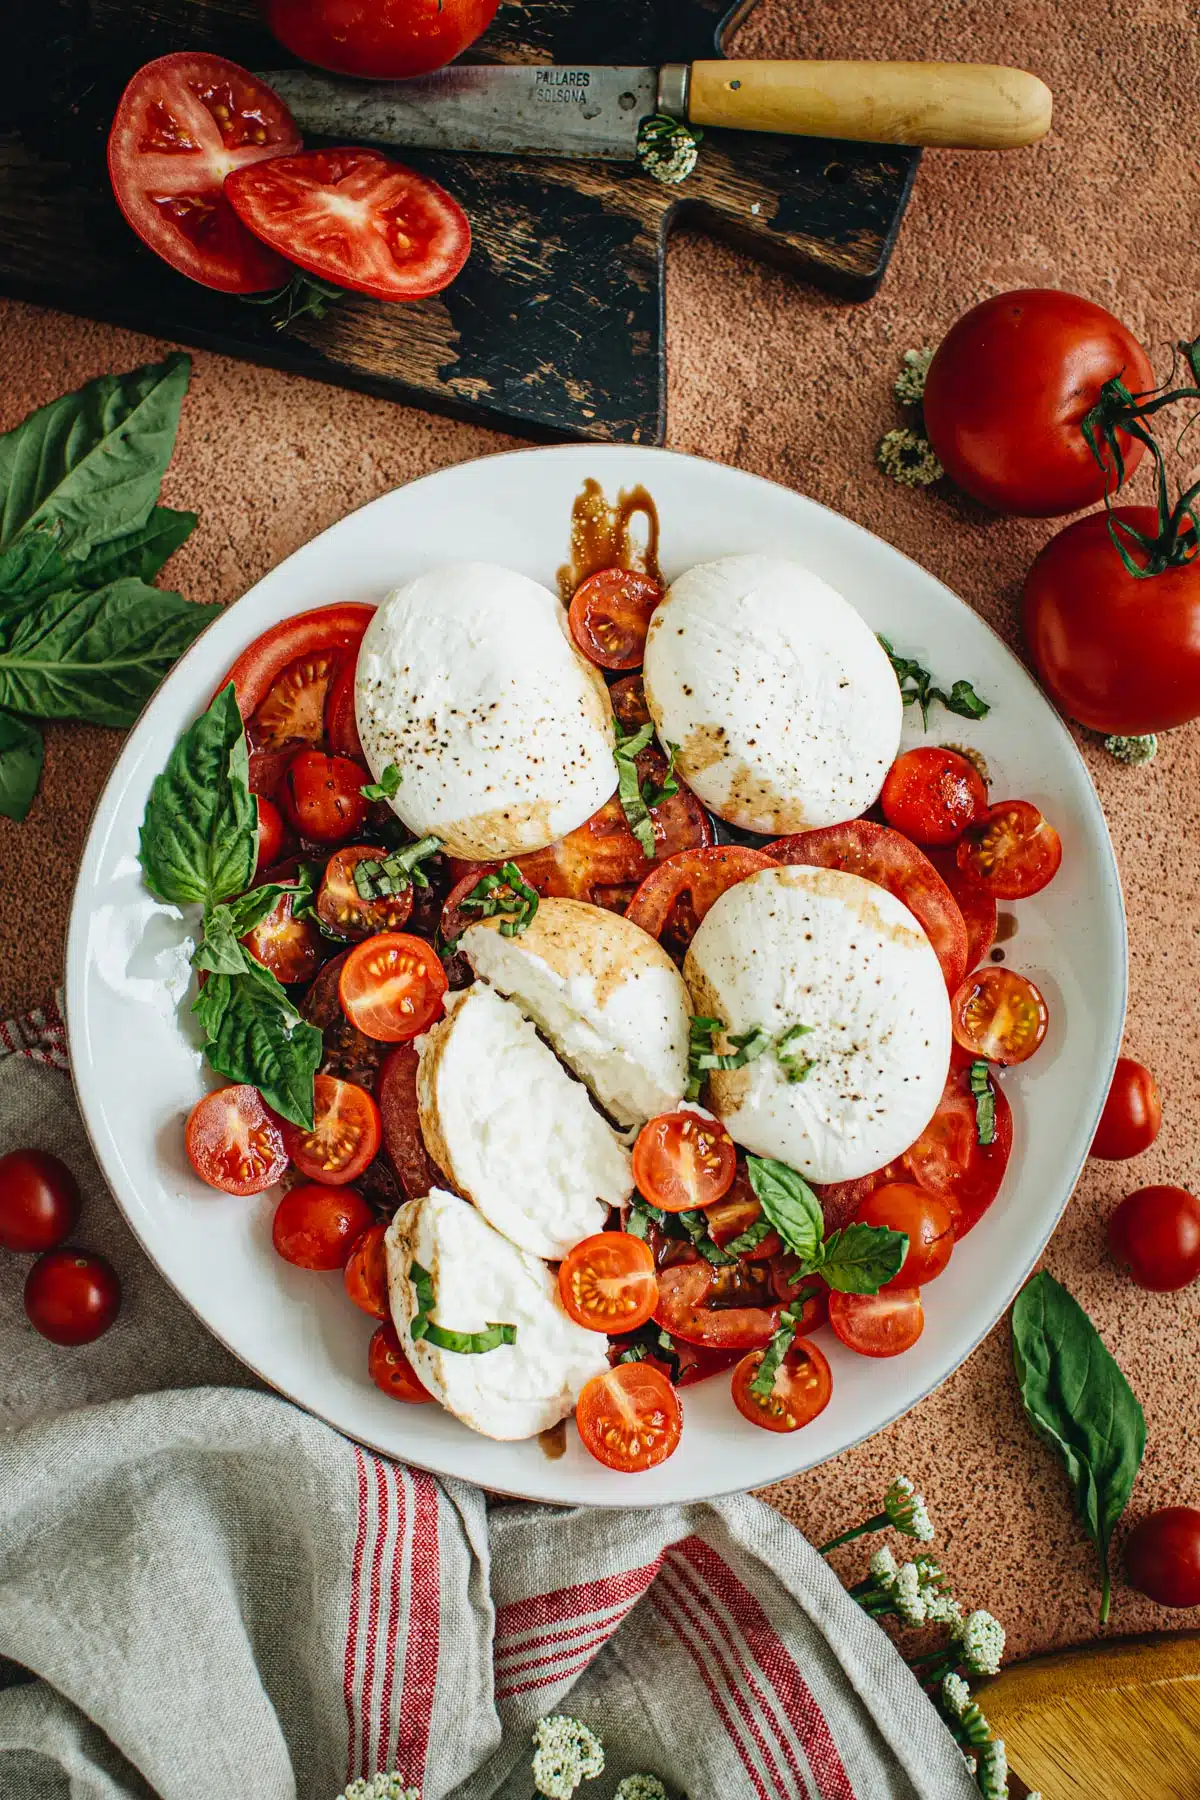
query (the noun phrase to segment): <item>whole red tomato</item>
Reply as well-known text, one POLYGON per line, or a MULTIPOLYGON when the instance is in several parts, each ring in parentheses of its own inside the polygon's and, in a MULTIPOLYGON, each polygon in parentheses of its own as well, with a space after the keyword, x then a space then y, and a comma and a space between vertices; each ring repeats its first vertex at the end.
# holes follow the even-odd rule
POLYGON ((1108 1230, 1109 1244, 1115 1261, 1127 1269, 1136 1285, 1152 1291, 1171 1292, 1191 1284, 1200 1274, 1200 1200, 1181 1187, 1155 1184, 1126 1195, 1111 1217, 1108 1230))
POLYGON ((70 1234, 79 1217, 81 1202, 79 1187, 69 1169, 52 1153, 34 1149, 12 1151, 0 1158, 0 1249, 22 1253, 47 1251, 59 1244, 70 1234))
MULTIPOLYGON (((1103 308, 1079 296, 1050 289, 1026 289, 1000 294, 971 309, 953 326, 937 350, 928 373, 923 404, 926 431, 940 462, 957 486, 990 508, 1030 516, 1053 516, 1082 509, 1103 499, 1107 483, 1079 428, 1106 381, 1118 375, 1133 393, 1150 389, 1154 376, 1144 351, 1126 327, 1103 308)), ((1122 434, 1120 441, 1129 473, 1136 467, 1144 447, 1122 434)))
POLYGON ((1118 1060, 1110 1088, 1089 1154, 1095 1158, 1118 1161, 1129 1159, 1142 1153, 1155 1141, 1161 1124, 1161 1099, 1155 1078, 1149 1069, 1132 1058, 1122 1056, 1118 1060))
POLYGON ((263 10, 270 29, 289 50, 305 61, 336 72, 365 77, 399 79, 428 73, 449 63, 480 36, 495 15, 500 0, 263 0, 263 10))
MULTIPOLYGON (((1058 532, 1036 559, 1024 584, 1023 629, 1039 676, 1061 711, 1098 732, 1137 735, 1170 729, 1200 716, 1200 556, 1144 579, 1130 575, 1111 539, 1107 514, 1098 511, 1058 532)), ((1150 506, 1113 508, 1112 517, 1153 538, 1158 532, 1157 512, 1150 506)))
POLYGON ((1161 1509, 1144 1519, 1133 1529, 1125 1548, 1125 1570, 1130 1585, 1161 1605, 1174 1608, 1186 1608, 1200 1605, 1200 1509, 1178 1506, 1161 1509))
POLYGON ((71 1347, 91 1343, 111 1327, 119 1313, 121 1298, 120 1280, 109 1261, 98 1254, 70 1248, 47 1251, 30 1269, 24 1288, 24 1306, 31 1323, 42 1336, 55 1344, 71 1347))

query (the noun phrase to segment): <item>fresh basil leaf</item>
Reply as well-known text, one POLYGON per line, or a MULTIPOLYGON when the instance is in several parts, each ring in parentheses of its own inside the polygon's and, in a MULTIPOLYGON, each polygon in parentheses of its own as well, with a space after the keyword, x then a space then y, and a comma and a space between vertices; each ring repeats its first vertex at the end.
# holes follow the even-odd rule
POLYGON ((614 715, 613 722, 616 741, 613 753, 618 775, 618 798, 630 829, 647 859, 652 860, 655 854, 655 839, 648 806, 639 783, 636 758, 653 740, 654 728, 650 722, 626 736, 619 720, 614 715))
POLYGON ((0 629, 7 629, 57 589, 72 582, 74 575, 50 530, 39 530, 28 533, 0 551, 0 629))
POLYGON ((954 681, 949 697, 939 690, 934 690, 936 697, 940 699, 948 712, 971 719, 982 719, 991 711, 990 705, 981 699, 974 690, 972 684, 964 679, 954 681))
POLYGON ((678 794, 680 785, 675 772, 675 761, 680 746, 669 742, 667 767, 661 785, 648 778, 641 783, 641 796, 646 808, 651 809, 678 794))
POLYGON ((123 578, 135 577, 146 583, 151 583, 171 556, 189 537, 198 522, 197 514, 155 506, 144 525, 93 550, 83 562, 73 566, 70 579, 73 586, 94 589, 123 578))
POLYGON ((240 974, 211 973, 192 1008, 207 1038, 206 1055, 211 1066, 232 1081, 256 1086, 269 1106, 287 1120, 305 1129, 312 1129, 314 1078, 323 1054, 322 1032, 302 1019, 275 977, 248 957, 240 974))
POLYGON ((820 1260, 824 1226, 824 1215, 819 1201, 808 1184, 798 1172, 778 1161, 748 1156, 746 1165, 748 1176, 764 1215, 778 1232, 786 1247, 808 1264, 814 1264, 820 1260))
POLYGON ((734 1257, 744 1254, 758 1247, 773 1229, 771 1223, 765 1216, 761 1216, 743 1232, 728 1242, 725 1248, 734 1257))
POLYGON ((1107 1621, 1110 1605, 1109 1550, 1113 1531, 1128 1501, 1145 1449, 1145 1420, 1141 1406, 1085 1311, 1063 1286, 1045 1271, 1034 1276, 1019 1293, 1011 1311, 1015 1370, 1024 1410, 1035 1432, 1061 1456, 1071 1483, 1079 1516, 1097 1548, 1101 1575, 1101 1623, 1107 1621))
POLYGON ((657 1209, 651 1208, 640 1195, 635 1193, 630 1200, 629 1210, 624 1227, 627 1233, 643 1240, 647 1239, 650 1222, 659 1223, 665 1216, 657 1209))
POLYGON ((272 912, 283 895, 291 895, 293 915, 301 916, 312 897, 313 889, 308 865, 301 864, 294 883, 265 883, 227 904, 218 904, 205 912, 205 938, 191 958, 194 967, 216 973, 242 974, 252 960, 240 940, 272 912))
POLYGON ((175 352, 162 361, 121 375, 105 375, 35 411, 0 440, 0 550, 10 546, 19 534, 50 530, 67 560, 79 561, 97 546, 139 529, 147 522, 173 449, 190 369, 190 357, 175 352))
POLYGON ((617 1363, 639 1362, 651 1357, 665 1365, 668 1378, 674 1385, 678 1384, 682 1370, 681 1357, 674 1341, 669 1332, 650 1321, 633 1333, 617 1336, 612 1343, 623 1346, 617 1356, 617 1363))
POLYGON ((37 790, 43 762, 44 749, 42 736, 35 725, 0 711, 0 814, 19 822, 25 818, 37 790))
POLYGON ((177 594, 152 587, 132 576, 95 591, 71 589, 58 593, 20 620, 0 655, 0 706, 42 718, 69 718, 118 728, 131 725, 167 670, 221 609, 216 605, 192 605, 177 594))
POLYGON ((873 1294, 897 1276, 908 1252, 909 1240, 906 1234, 883 1227, 875 1227, 862 1223, 853 1223, 833 1233, 825 1240, 819 1266, 820 1273, 830 1287, 846 1293, 873 1294))
POLYGON ((158 898, 177 905, 200 903, 209 908, 246 888, 253 877, 257 851, 257 809, 248 787, 248 751, 234 688, 231 682, 183 735, 152 787, 140 836, 140 858, 147 885, 158 898))
POLYGON ((353 875, 356 890, 360 898, 369 902, 393 897, 414 886, 426 888, 430 885, 421 864, 438 853, 443 847, 442 840, 431 834, 392 852, 382 859, 364 859, 355 865, 353 875))
POLYGON ((713 1045, 715 1033, 723 1028, 723 1022, 719 1019, 697 1015, 691 1017, 689 1025, 688 1070, 688 1080, 684 1097, 693 1101, 699 1098, 707 1068, 713 1066, 706 1059, 713 1055, 713 1045))
POLYGON ((976 1103, 976 1123, 977 1141, 981 1147, 991 1146, 995 1139, 995 1097, 986 1060, 979 1059, 971 1063, 969 1073, 969 1084, 976 1103))
POLYGON ((533 921, 539 907, 539 895, 525 881, 518 866, 506 861, 499 871, 485 875, 459 903, 460 909, 479 912, 482 917, 505 915, 500 926, 502 936, 514 937, 523 933, 533 921))
POLYGON ((672 1215, 672 1221, 682 1228, 688 1239, 704 1259, 714 1266, 730 1265, 737 1259, 719 1247, 711 1237, 704 1212, 700 1209, 688 1209, 672 1215))
POLYGON ((446 1328, 431 1321, 429 1315, 434 1304, 432 1279, 427 1271, 415 1261, 410 1264, 410 1275, 417 1298, 417 1310, 410 1327, 410 1335, 414 1341, 424 1340, 443 1351, 464 1354, 484 1354, 502 1345, 510 1345, 516 1342, 517 1330, 515 1325, 489 1322, 484 1331, 468 1332, 446 1328))
POLYGON ((384 768, 378 783, 369 783, 361 787, 360 792, 365 799, 372 802, 387 801, 393 798, 398 791, 401 781, 401 773, 395 763, 390 763, 384 768))
POLYGON ((775 1058, 789 1083, 798 1083, 805 1080, 815 1065, 813 1061, 795 1047, 801 1038, 812 1033, 815 1027, 799 1023, 787 1028, 776 1037, 773 1047, 775 1058))

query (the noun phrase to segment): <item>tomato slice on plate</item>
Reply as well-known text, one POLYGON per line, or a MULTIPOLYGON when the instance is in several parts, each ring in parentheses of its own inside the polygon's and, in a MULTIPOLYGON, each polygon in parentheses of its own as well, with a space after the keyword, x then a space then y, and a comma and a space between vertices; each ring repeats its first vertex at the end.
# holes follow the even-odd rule
POLYGON ((284 1139, 293 1164, 308 1180, 337 1186, 352 1182, 369 1166, 378 1151, 381 1138, 380 1112, 369 1092, 358 1084, 326 1074, 317 1074, 314 1086, 314 1124, 310 1131, 285 1122, 284 1139))
POLYGON ((226 182, 225 193, 238 218, 255 236, 300 267, 341 287, 390 301, 410 301, 436 294, 454 280, 467 260, 471 245, 470 225, 459 203, 434 181, 377 152, 359 148, 339 148, 276 156, 269 162, 237 170, 226 182))
POLYGON ((961 911, 967 933, 967 972, 976 969, 982 964, 995 943, 998 920, 996 900, 973 882, 958 868, 955 850, 951 848, 931 848, 926 853, 949 889, 961 911))
POLYGON ((417 1094, 418 1053, 410 1043, 401 1043, 388 1053, 380 1068, 376 1088, 376 1097, 380 1108, 384 1151, 407 1199, 423 1198, 444 1179, 428 1154, 420 1127, 417 1094))
POLYGON ((577 649, 595 665, 609 670, 629 670, 641 666, 650 617, 662 599, 661 584, 642 572, 617 567, 599 570, 587 577, 576 589, 569 608, 569 626, 577 649))
POLYGON ((659 1296, 653 1319, 673 1335, 715 1350, 764 1348, 778 1327, 780 1310, 768 1264, 742 1263, 717 1266, 700 1259, 659 1268, 659 1296))
POLYGON ((668 1377, 646 1361, 621 1364, 591 1379, 581 1392, 575 1412, 581 1441, 592 1456, 609 1467, 622 1472, 641 1472, 664 1462, 676 1449, 682 1429, 682 1411, 668 1377))
POLYGON ((380 1320, 387 1320, 390 1315, 386 1260, 385 1239, 388 1225, 381 1221, 370 1225, 355 1242, 342 1275, 347 1295, 358 1308, 370 1316, 380 1320))
POLYGON ((942 966, 948 990, 954 992, 967 970, 968 937, 962 914, 950 890, 925 854, 898 832, 863 818, 781 839, 767 846, 769 854, 779 863, 840 869, 860 876, 890 891, 912 912, 926 932, 942 966))
POLYGON ((836 1335, 851 1350, 870 1357, 884 1358, 904 1353, 916 1343, 923 1331, 924 1313, 920 1289, 910 1288, 886 1288, 875 1294, 831 1292, 829 1299, 829 1321, 836 1335))
POLYGON ((312 729, 307 721, 317 718, 324 703, 334 652, 352 652, 354 661, 365 630, 375 612, 375 606, 355 603, 341 603, 301 613, 265 631, 241 654, 217 686, 216 693, 233 681, 242 718, 249 721, 263 705, 274 685, 297 660, 331 654, 331 664, 325 668, 325 684, 321 689, 319 703, 310 710, 306 699, 305 729, 291 735, 313 743, 321 740, 323 722, 312 729))
POLYGON ((341 665, 329 685, 325 706, 324 728, 326 742, 333 753, 351 758, 364 765, 366 761, 357 726, 356 715, 356 685, 357 655, 347 654, 342 659, 341 665))
MULTIPOLYGON (((543 897, 575 898, 623 911, 648 869, 684 850, 712 843, 713 829, 709 817, 691 791, 681 782, 677 793, 649 809, 655 844, 655 860, 649 860, 630 828, 615 796, 583 825, 549 848, 515 859, 524 879, 543 897)), ((650 748, 637 759, 639 779, 663 780, 667 761, 650 748)), ((466 873, 468 865, 455 865, 455 874, 466 873)), ((484 871, 476 865, 476 879, 484 871)))
POLYGON ((281 1179, 289 1163, 280 1120, 269 1110, 256 1088, 248 1085, 231 1085, 207 1094, 194 1106, 187 1122, 185 1137, 187 1154, 197 1175, 207 1184, 226 1193, 243 1196, 260 1193, 281 1179))
POLYGON ((391 1397, 404 1403, 415 1404, 430 1402, 434 1398, 420 1381, 403 1348, 393 1325, 388 1321, 381 1325, 372 1336, 368 1356, 368 1372, 373 1383, 391 1397))
POLYGON ((365 940, 348 953, 339 977, 339 999, 348 1020, 368 1037, 384 1042, 405 1042, 419 1035, 439 1016, 448 983, 443 967, 434 949, 423 940, 406 933, 382 933, 365 940))
POLYGON ((1040 1046, 1047 1032, 1049 1015, 1044 997, 1032 981, 1010 969, 990 966, 977 971, 961 984, 951 1001, 952 1027, 956 1043, 973 1057, 1006 1066, 1026 1061, 1040 1046))
POLYGON ((993 1143, 985 1146, 978 1143, 976 1099, 970 1090, 968 1069, 951 1069, 936 1114, 917 1140, 899 1160, 905 1172, 923 1188, 942 1199, 952 1213, 956 1240, 966 1234, 978 1221, 999 1192, 1012 1146, 1013 1129, 1011 1108, 999 1084, 993 1081, 995 1122, 993 1143))
POLYGON ((219 56, 194 51, 170 54, 144 65, 128 84, 117 107, 107 146, 108 170, 116 202, 134 232, 171 267, 204 286, 235 294, 253 293, 283 286, 292 274, 288 263, 244 226, 223 191, 227 174, 300 149, 301 137, 291 114, 267 85, 254 74, 219 56))
POLYGON ((354 872, 359 863, 380 860, 389 853, 381 847, 356 846, 335 852, 326 865, 316 900, 316 910, 319 918, 330 930, 345 938, 360 939, 381 931, 398 931, 407 923, 412 909, 413 890, 411 886, 388 898, 372 901, 361 896, 355 883, 354 872))
MULTIPOLYGON (((749 1181, 744 1165, 739 1164, 733 1183, 722 1198, 705 1206, 705 1223, 710 1237, 719 1248, 727 1249, 737 1240, 758 1227, 762 1217, 760 1203, 749 1181)), ((757 1242, 736 1252, 751 1261, 766 1260, 782 1251, 782 1243, 776 1231, 771 1228, 757 1242)))
POLYGON ((328 648, 299 657, 285 668, 272 685, 266 697, 249 722, 248 739, 254 755, 269 755, 282 750, 295 750, 304 745, 315 747, 323 744, 325 732, 325 701, 331 682, 344 661, 344 653, 328 648))
POLYGON ((793 1342, 777 1372, 769 1395, 761 1397, 752 1391, 752 1384, 762 1364, 763 1350, 752 1351, 739 1362, 734 1372, 731 1386, 734 1403, 743 1417, 761 1428, 782 1433, 800 1429, 819 1415, 829 1403, 832 1391, 832 1376, 827 1359, 817 1346, 798 1337, 793 1342))
POLYGON ((606 1231, 592 1235, 574 1247, 560 1265, 558 1279, 563 1306, 573 1320, 588 1329, 611 1334, 632 1331, 651 1319, 658 1296, 653 1255, 647 1243, 623 1231, 606 1231))
POLYGON ((961 873, 995 899, 1024 899, 1040 891, 1053 879, 1062 861, 1062 844, 1058 833, 1033 804, 1022 800, 1009 800, 992 805, 981 819, 968 828, 957 847, 956 860, 961 873))
POLYGON ((682 1110, 650 1120, 641 1130, 634 1146, 632 1161, 634 1180, 640 1193, 651 1205, 668 1212, 679 1212, 710 1205, 728 1192, 736 1174, 736 1151, 732 1140, 722 1124, 692 1111, 682 1110))
POLYGON ((657 939, 669 934, 675 946, 685 945, 717 898, 729 888, 756 871, 776 865, 774 855, 742 845, 713 845, 687 850, 667 859, 645 877, 629 904, 626 915, 657 939))

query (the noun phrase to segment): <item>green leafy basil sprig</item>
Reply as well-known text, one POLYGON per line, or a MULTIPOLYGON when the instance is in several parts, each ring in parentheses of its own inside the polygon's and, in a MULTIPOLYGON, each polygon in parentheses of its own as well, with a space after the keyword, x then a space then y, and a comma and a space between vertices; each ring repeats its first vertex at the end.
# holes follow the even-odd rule
POLYGON ((791 1024, 773 1037, 764 1027, 755 1024, 743 1033, 730 1034, 724 1020, 695 1014, 689 1022, 688 1079, 684 1097, 692 1101, 699 1098, 706 1074, 715 1070, 730 1071, 744 1067, 771 1050, 788 1083, 805 1081, 816 1063, 797 1047, 800 1040, 816 1028, 802 1023, 791 1024), (717 1033, 724 1033, 732 1049, 723 1053, 714 1049, 717 1033))
POLYGON ((500 934, 510 938, 523 934, 532 923, 539 906, 539 895, 524 879, 518 865, 506 861, 498 871, 485 874, 459 903, 460 910, 478 913, 481 918, 500 916, 500 934))
POLYGON ((444 1327, 433 1322, 429 1316, 435 1303, 432 1277, 422 1266, 413 1261, 409 1272, 417 1300, 417 1309, 410 1327, 410 1335, 414 1341, 426 1341, 435 1348, 458 1354, 483 1354, 501 1346, 515 1344, 518 1328, 512 1324, 489 1322, 484 1331, 468 1332, 444 1327))
POLYGON ((306 1129, 313 1125, 313 1080, 322 1055, 322 1033, 303 1019, 281 983, 248 953, 240 939, 265 918, 286 892, 298 907, 311 898, 311 882, 303 870, 294 884, 271 883, 251 890, 257 855, 257 808, 248 786, 249 752, 232 682, 182 736, 152 787, 140 835, 139 855, 147 885, 159 899, 178 906, 199 905, 204 908, 204 935, 192 961, 207 977, 192 1008, 206 1036, 206 1057, 213 1068, 233 1081, 254 1085, 277 1114, 306 1129))
POLYGON ((920 662, 897 653, 888 639, 879 634, 878 640, 888 657, 899 683, 903 703, 906 707, 915 704, 920 706, 924 728, 928 729, 930 705, 938 700, 948 712, 970 719, 983 719, 991 710, 990 704, 977 695, 971 683, 964 679, 955 680, 949 693, 935 683, 932 675, 920 662))
POLYGON ((1015 1369, 1024 1410, 1035 1432, 1059 1454, 1065 1466, 1080 1518, 1097 1549, 1101 1579, 1100 1623, 1108 1620, 1111 1597, 1109 1551, 1113 1532, 1127 1504, 1144 1453, 1146 1432, 1143 1409, 1085 1311, 1064 1287, 1045 1271, 1034 1276, 1019 1293, 1012 1310, 1012 1334, 1015 1369))
POLYGON ((807 1277, 818 1273, 828 1286, 846 1293, 868 1294, 877 1292, 898 1275, 908 1252, 908 1236, 887 1228, 853 1223, 825 1236, 824 1214, 817 1196, 799 1172, 776 1160, 747 1156, 747 1174, 764 1216, 800 1263, 790 1283, 794 1287, 807 1277))
POLYGON ((32 720, 73 719, 111 727, 129 727, 167 670, 219 610, 149 585, 196 525, 196 515, 157 506, 161 480, 173 450, 191 359, 178 353, 123 375, 105 375, 35 411, 0 439, 0 813, 19 821, 25 817, 37 788, 43 760, 42 736, 32 720))
POLYGON ((412 887, 428 888, 429 882, 422 865, 442 850, 444 841, 431 834, 410 844, 402 846, 380 859, 364 859, 355 864, 353 875, 356 890, 360 898, 368 902, 391 898, 412 887))

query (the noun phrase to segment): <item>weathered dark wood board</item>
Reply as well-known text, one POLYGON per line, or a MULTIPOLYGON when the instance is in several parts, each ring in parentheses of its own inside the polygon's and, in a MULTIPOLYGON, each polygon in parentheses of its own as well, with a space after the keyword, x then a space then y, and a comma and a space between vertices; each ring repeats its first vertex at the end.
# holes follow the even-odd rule
MULTIPOLYGON (((686 218, 847 298, 868 298, 883 273, 910 189, 917 151, 725 132, 707 134, 698 171, 679 188, 665 189, 628 165, 412 154, 407 157, 458 195, 474 224, 474 251, 460 279, 440 297, 411 306, 389 306, 357 296, 338 303, 323 320, 297 320, 281 335, 260 307, 198 288, 145 252, 114 207, 103 147, 116 100, 132 70, 154 55, 189 47, 213 49, 251 67, 279 66, 289 60, 261 26, 253 0, 5 0, 4 66, 0 73, 0 291, 540 436, 660 442, 665 428, 664 252, 671 224, 686 218)), ((527 0, 504 5, 472 60, 650 63, 708 57, 754 0, 730 13, 728 0, 527 0)))

